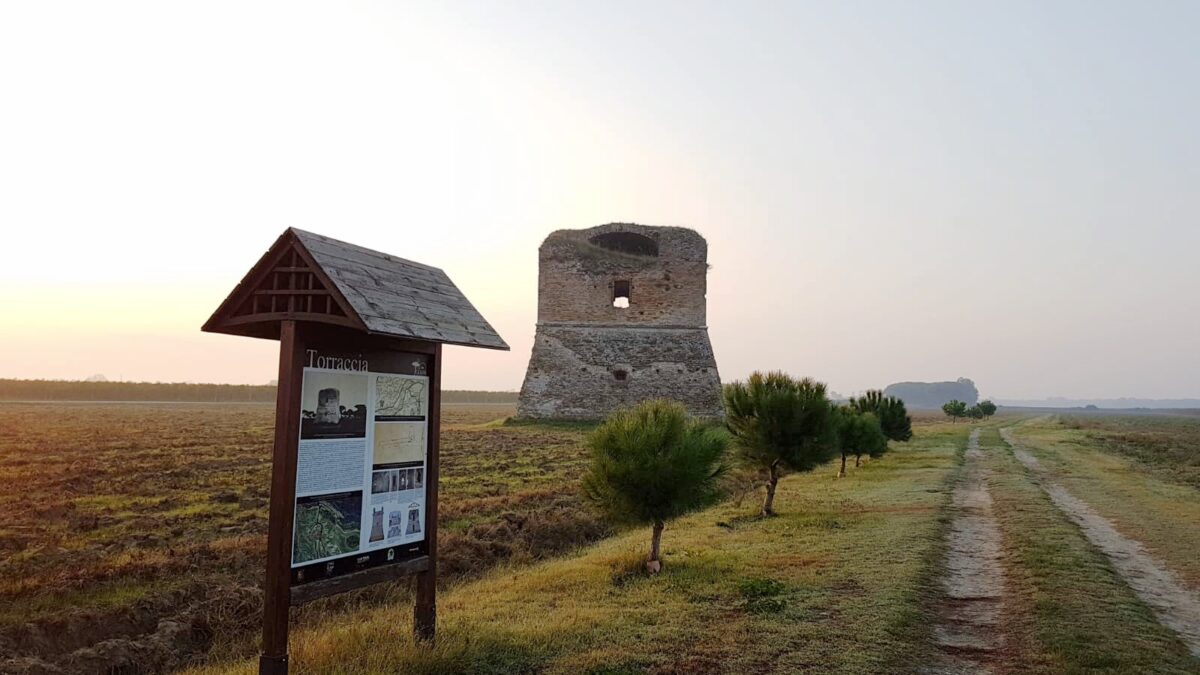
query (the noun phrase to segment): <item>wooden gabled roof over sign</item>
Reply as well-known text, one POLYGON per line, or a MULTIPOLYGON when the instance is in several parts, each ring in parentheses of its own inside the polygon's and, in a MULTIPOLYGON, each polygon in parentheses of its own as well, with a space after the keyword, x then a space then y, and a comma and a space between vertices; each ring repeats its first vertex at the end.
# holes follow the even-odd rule
POLYGON ((291 320, 330 324, 356 329, 372 334, 434 342, 508 350, 508 346, 442 270, 290 227, 282 234, 204 325, 203 331, 278 339, 280 321, 291 320))

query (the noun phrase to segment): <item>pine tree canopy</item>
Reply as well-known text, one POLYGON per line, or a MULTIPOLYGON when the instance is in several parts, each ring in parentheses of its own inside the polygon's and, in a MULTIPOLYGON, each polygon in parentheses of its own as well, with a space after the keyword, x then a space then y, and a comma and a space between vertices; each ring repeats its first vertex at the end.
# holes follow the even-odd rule
POLYGON ((831 407, 825 385, 808 378, 796 380, 781 372, 772 372, 766 375, 756 372, 745 382, 732 382, 725 387, 726 425, 733 434, 740 458, 745 462, 758 467, 769 467, 774 463, 795 471, 809 471, 832 458, 834 453, 831 435, 831 407))
POLYGON ((592 463, 583 481, 585 495, 617 521, 634 524, 662 522, 710 504, 718 497, 717 479, 724 470, 722 459, 728 443, 728 434, 719 427, 706 426, 691 419, 682 405, 674 401, 654 400, 615 413, 589 435, 592 463))
POLYGON ((887 450, 887 439, 876 416, 870 412, 861 412, 852 406, 844 406, 837 409, 835 415, 835 426, 838 450, 844 455, 867 456, 874 458, 882 456, 887 450))
POLYGON ((877 418, 885 436, 891 440, 902 442, 909 441, 912 437, 912 424, 904 403, 901 399, 893 396, 884 396, 883 392, 878 390, 868 390, 862 397, 852 397, 849 402, 849 406, 860 412, 867 413, 873 413, 877 418))

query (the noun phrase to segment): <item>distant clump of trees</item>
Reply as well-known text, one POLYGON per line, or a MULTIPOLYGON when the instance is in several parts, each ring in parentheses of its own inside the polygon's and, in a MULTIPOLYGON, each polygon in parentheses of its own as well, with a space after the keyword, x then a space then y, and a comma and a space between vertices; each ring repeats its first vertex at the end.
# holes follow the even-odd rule
POLYGON ((909 408, 938 409, 948 402, 956 400, 971 406, 977 402, 979 397, 978 391, 973 381, 967 378, 959 378, 954 382, 902 382, 889 385, 883 390, 883 395, 901 399, 909 408))

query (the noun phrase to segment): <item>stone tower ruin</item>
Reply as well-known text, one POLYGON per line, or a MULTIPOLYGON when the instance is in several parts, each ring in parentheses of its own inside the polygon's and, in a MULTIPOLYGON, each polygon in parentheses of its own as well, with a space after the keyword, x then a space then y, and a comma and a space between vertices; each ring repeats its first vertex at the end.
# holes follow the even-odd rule
POLYGON ((619 408, 657 397, 681 401, 693 415, 710 418, 724 416, 721 385, 706 325, 707 243, 697 232, 686 228, 614 223, 582 230, 558 230, 549 235, 539 249, 538 314, 535 341, 519 401, 518 417, 541 419, 597 419, 619 408))
POLYGON ((318 406, 316 412, 316 422, 322 424, 336 424, 340 423, 341 416, 340 409, 340 393, 338 389, 334 388, 321 389, 318 393, 318 406))

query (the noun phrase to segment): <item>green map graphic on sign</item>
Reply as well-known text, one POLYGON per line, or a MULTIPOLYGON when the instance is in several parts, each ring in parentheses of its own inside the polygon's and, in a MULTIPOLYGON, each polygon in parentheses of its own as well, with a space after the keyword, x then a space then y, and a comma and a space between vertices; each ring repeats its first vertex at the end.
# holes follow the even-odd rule
POLYGON ((362 492, 354 492, 322 496, 306 497, 297 499, 295 533, 293 547, 293 564, 352 553, 359 549, 362 492))
POLYGON ((375 412, 376 418, 397 417, 420 417, 425 415, 425 404, 427 393, 427 380, 401 377, 379 376, 376 384, 377 400, 375 412))

